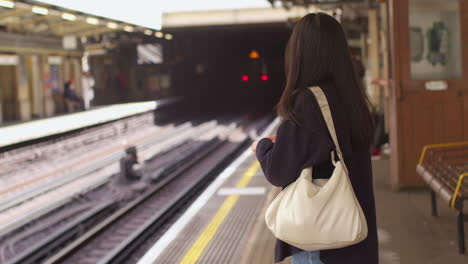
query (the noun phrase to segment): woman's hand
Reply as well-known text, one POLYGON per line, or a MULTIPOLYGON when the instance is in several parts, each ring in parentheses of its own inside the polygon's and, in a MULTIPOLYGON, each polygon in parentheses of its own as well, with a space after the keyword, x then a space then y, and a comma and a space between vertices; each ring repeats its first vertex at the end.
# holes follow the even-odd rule
MULTIPOLYGON (((251 150, 255 153, 256 153, 256 149, 259 141, 257 141, 257 140, 253 142, 251 146, 251 150)), ((276 135, 272 135, 274 136, 265 137, 269 139, 274 143, 275 143, 276 139, 276 135)))
POLYGON ((251 146, 251 149, 255 155, 256 152, 256 148, 259 141, 256 140, 255 142, 254 140, 251 146))

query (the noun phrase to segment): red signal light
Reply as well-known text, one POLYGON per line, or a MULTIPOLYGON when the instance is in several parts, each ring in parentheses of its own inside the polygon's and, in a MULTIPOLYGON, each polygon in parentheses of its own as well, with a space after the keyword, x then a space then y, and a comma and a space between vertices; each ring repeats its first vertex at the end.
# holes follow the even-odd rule
POLYGON ((262 75, 261 78, 262 81, 267 81, 268 79, 268 75, 262 75))
POLYGON ((242 77, 242 81, 247 82, 249 80, 249 76, 247 75, 243 75, 242 77))

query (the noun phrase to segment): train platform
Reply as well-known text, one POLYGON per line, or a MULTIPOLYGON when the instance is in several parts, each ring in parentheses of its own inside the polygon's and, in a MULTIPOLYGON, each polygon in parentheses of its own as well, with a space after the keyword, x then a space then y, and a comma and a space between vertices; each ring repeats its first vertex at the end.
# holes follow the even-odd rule
POLYGON ((0 148, 19 143, 69 132, 80 129, 106 123, 120 119, 148 112, 167 105, 178 99, 176 98, 153 101, 129 103, 110 105, 99 107, 84 111, 72 113, 30 121, 16 123, 8 125, 0 126, 0 148))
MULTIPOLYGON (((278 192, 279 188, 273 187, 267 182, 252 152, 248 150, 230 165, 168 230, 139 261, 138 264, 165 263, 273 263, 274 243, 275 239, 264 224, 264 214, 266 207, 278 192)), ((455 212, 446 207, 440 206, 439 217, 435 218, 430 215, 429 193, 424 190, 410 190, 398 192, 392 191, 389 182, 389 158, 384 156, 380 159, 373 160, 374 180, 378 223, 380 264, 411 264, 428 263, 441 264, 450 263, 457 264, 468 263, 468 256, 458 254, 455 218, 455 212)), ((290 263, 289 258, 281 263, 290 263)))

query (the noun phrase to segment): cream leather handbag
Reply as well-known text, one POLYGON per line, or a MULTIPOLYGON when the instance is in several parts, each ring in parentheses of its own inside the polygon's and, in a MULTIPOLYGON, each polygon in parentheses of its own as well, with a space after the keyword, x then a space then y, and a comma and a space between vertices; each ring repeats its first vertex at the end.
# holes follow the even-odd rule
POLYGON ((328 102, 320 87, 310 87, 318 102, 330 134, 335 145, 339 160, 335 162, 333 150, 331 159, 335 167, 330 180, 313 180, 313 168, 307 168, 302 171, 298 179, 281 191, 268 207, 265 216, 266 224, 277 238, 291 245, 308 251, 340 248, 355 244, 365 239, 368 231, 366 220, 361 207, 353 191, 346 167, 336 134, 328 102))

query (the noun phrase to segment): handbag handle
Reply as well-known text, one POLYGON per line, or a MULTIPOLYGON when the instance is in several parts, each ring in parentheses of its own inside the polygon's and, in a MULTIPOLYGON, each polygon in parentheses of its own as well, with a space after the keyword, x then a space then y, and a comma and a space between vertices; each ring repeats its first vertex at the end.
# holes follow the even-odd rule
POLYGON ((314 87, 309 87, 309 89, 314 95, 320 107, 322 115, 325 121, 326 125, 334 143, 336 150, 337 153, 339 157, 339 160, 343 162, 346 171, 348 171, 345 164, 344 160, 338 140, 336 133, 335 127, 333 121, 332 115, 330 109, 327 98, 326 97, 321 88, 317 86, 312 86, 314 87))

